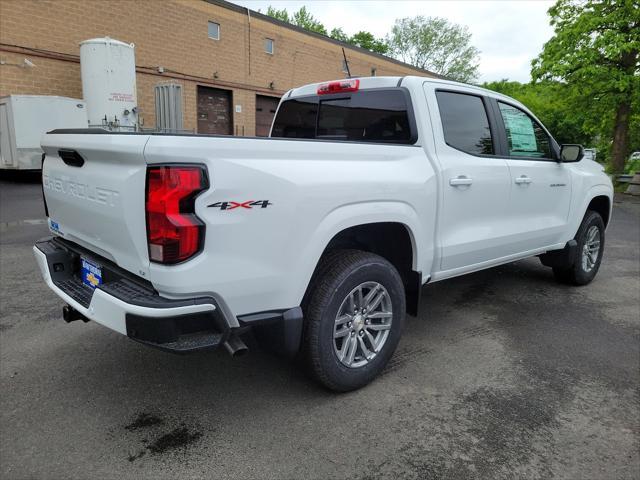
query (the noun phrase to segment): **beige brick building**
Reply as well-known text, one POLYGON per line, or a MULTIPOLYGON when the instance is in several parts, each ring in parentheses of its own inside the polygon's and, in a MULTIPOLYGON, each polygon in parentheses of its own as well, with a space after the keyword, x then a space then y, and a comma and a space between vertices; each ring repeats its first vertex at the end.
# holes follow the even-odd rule
MULTIPOLYGON (((108 36, 135 45, 138 102, 145 127, 155 127, 155 107, 154 90, 156 85, 169 82, 182 84, 183 128, 202 133, 225 133, 250 136, 256 134, 256 125, 269 123, 276 100, 290 88, 308 83, 345 77, 342 50, 344 46, 352 76, 387 75, 432 75, 427 72, 388 58, 299 28, 221 0, 119 0, 97 1, 71 0, 0 0, 0 96, 11 94, 57 95, 82 98, 78 44, 85 39, 108 36), (216 100, 217 124, 208 123, 207 98, 216 100), (25 67, 24 59, 31 61, 36 67, 25 67)), ((264 127, 257 132, 264 135, 264 127)))

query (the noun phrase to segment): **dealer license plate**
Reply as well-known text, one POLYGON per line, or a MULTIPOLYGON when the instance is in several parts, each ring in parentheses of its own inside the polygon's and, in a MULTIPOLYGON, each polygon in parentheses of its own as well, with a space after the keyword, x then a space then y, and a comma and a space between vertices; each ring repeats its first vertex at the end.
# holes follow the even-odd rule
POLYGON ((81 278, 83 283, 91 288, 95 288, 99 285, 103 283, 102 278, 102 274, 100 266, 91 261, 81 257, 81 278))

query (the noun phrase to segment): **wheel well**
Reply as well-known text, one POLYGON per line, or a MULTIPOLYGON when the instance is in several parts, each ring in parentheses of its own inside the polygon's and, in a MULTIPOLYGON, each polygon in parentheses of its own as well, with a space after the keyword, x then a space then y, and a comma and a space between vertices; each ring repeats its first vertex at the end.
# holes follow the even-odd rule
POLYGON ((334 236, 327 246, 323 254, 336 249, 356 249, 377 254, 392 263, 398 271, 404 283, 406 296, 407 312, 412 315, 417 315, 422 283, 421 273, 413 270, 413 246, 410 234, 406 226, 400 223, 384 222, 359 225, 345 229, 334 236))
POLYGON ((595 211, 600 214, 606 227, 608 225, 610 210, 610 199, 606 196, 597 196, 592 199, 587 208, 587 210, 591 210, 595 211))

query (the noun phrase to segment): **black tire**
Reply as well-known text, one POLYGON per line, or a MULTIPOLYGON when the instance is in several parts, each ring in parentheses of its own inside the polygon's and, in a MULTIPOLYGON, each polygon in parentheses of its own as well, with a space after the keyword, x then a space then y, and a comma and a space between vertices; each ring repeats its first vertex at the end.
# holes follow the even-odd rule
POLYGON ((588 284, 595 278, 600 266, 603 254, 605 243, 605 226, 602 218, 598 212, 588 210, 575 237, 577 244, 576 253, 571 266, 567 267, 553 267, 553 272, 556 280, 562 283, 580 286, 588 284), (583 253, 588 237, 588 233, 592 227, 597 227, 600 243, 597 257, 593 265, 590 269, 585 269, 583 261, 583 253))
POLYGON ((394 266, 384 258, 371 253, 354 250, 337 250, 327 254, 319 265, 303 302, 305 324, 302 353, 312 376, 324 386, 335 391, 345 392, 360 388, 371 382, 384 368, 396 349, 404 326, 406 306, 404 287, 400 275, 394 266), (377 354, 364 365, 353 368, 344 365, 340 360, 334 346, 334 331, 336 318, 343 303, 352 291, 366 282, 376 283, 384 287, 388 295, 385 301, 390 302, 392 309, 391 323, 389 333, 377 354))

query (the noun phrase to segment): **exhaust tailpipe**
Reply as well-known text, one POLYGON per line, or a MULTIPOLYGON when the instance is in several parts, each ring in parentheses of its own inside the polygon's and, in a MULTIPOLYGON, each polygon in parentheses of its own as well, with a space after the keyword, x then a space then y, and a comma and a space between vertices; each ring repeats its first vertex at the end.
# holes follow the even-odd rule
POLYGON ((224 346, 228 352, 232 357, 242 356, 248 352, 248 348, 244 342, 243 342, 239 336, 235 335, 231 335, 224 343, 224 346))

